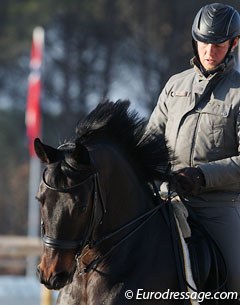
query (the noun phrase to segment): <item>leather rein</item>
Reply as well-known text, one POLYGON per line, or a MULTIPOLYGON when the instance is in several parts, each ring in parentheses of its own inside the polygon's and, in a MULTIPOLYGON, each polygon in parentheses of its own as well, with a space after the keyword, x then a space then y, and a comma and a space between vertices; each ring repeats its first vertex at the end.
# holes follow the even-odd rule
POLYGON ((61 193, 70 193, 78 188, 87 181, 92 179, 94 181, 93 198, 93 206, 89 222, 83 239, 79 240, 73 240, 73 241, 58 239, 46 235, 45 230, 45 226, 42 220, 41 224, 42 240, 44 245, 49 248, 56 249, 71 250, 76 249, 78 253, 74 256, 78 266, 79 266, 78 258, 79 258, 81 254, 84 247, 88 245, 89 249, 97 246, 121 232, 137 223, 139 223, 135 228, 128 233, 108 250, 105 254, 96 258, 85 267, 83 271, 86 273, 93 269, 106 257, 119 246, 128 239, 150 220, 166 202, 160 198, 156 192, 153 192, 159 203, 153 208, 137 217, 110 233, 97 240, 92 240, 92 235, 95 229, 103 220, 104 216, 107 212, 103 198, 101 192, 99 181, 99 176, 97 172, 91 175, 83 181, 72 186, 64 188, 57 188, 47 183, 46 179, 46 175, 47 167, 43 172, 42 178, 43 184, 49 189, 61 193), (101 219, 97 224, 96 217, 99 200, 101 207, 102 213, 101 219))

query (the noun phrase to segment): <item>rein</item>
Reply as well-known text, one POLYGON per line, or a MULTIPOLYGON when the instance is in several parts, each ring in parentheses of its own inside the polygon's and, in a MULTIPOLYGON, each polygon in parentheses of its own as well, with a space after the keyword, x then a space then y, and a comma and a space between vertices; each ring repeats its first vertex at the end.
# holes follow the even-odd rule
MULTIPOLYGON (((89 244, 89 248, 91 248, 99 245, 106 240, 107 240, 116 235, 120 232, 136 223, 146 217, 147 217, 144 221, 140 223, 137 227, 127 234, 119 241, 114 245, 102 256, 100 256, 96 258, 90 263, 85 267, 83 271, 86 273, 93 269, 106 257, 125 241, 133 235, 151 219, 165 203, 162 199, 161 203, 156 206, 152 209, 129 222, 121 227, 110 233, 99 240, 90 242, 89 244)), ((79 256, 78 257, 78 253, 75 258, 77 260, 79 256)))

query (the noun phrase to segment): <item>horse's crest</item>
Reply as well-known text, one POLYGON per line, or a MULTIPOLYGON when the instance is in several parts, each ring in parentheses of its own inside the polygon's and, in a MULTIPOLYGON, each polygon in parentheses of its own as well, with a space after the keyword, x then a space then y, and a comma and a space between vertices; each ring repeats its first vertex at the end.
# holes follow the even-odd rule
POLYGON ((78 125, 76 129, 77 141, 80 141, 82 144, 106 139, 110 139, 117 145, 126 152, 130 158, 132 163, 138 167, 144 174, 146 178, 151 180, 158 179, 162 179, 166 172, 169 160, 169 155, 164 137, 158 134, 146 134, 145 132, 146 122, 134 111, 129 111, 130 101, 117 101, 116 103, 108 101, 107 102, 101 103, 82 121, 78 125))

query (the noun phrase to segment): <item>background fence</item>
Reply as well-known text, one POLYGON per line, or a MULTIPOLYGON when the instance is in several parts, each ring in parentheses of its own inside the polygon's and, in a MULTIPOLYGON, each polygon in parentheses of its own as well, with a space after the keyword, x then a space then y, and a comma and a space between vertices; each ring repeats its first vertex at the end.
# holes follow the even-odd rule
POLYGON ((41 242, 39 238, 20 236, 9 236, 5 235, 0 237, 0 270, 8 270, 8 273, 13 274, 19 274, 17 275, 4 275, 0 276, 0 304, 9 305, 14 305, 18 304, 25 305, 54 305, 58 294, 52 292, 41 285, 35 275, 36 266, 38 261, 38 258, 41 252, 41 242), (33 268, 32 272, 27 272, 27 268, 33 268), (32 274, 27 276, 24 274, 32 274))

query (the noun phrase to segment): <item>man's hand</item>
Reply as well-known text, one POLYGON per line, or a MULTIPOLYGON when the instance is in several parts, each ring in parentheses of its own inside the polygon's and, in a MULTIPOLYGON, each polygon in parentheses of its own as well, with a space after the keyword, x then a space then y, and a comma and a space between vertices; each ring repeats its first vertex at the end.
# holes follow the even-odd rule
POLYGON ((177 193, 184 195, 195 195, 199 193, 201 188, 205 185, 205 180, 204 175, 200 169, 196 167, 187 167, 173 173, 175 179, 174 183, 176 184, 176 189, 177 193))

